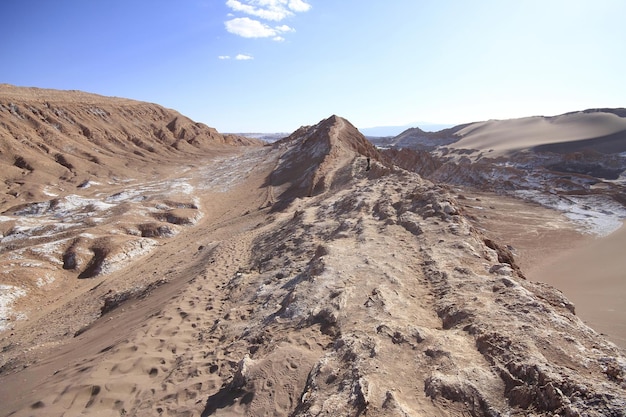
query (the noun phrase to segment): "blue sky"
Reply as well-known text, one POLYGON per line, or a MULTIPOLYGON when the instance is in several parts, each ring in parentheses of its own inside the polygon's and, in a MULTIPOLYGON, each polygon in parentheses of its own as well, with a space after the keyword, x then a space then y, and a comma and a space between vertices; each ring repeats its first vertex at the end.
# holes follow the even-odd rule
POLYGON ((454 124, 480 120, 556 114, 593 107, 626 107, 626 1, 620 0, 429 0, 390 0, 386 1, 332 0, 22 0, 0 2, 0 83, 47 88, 79 90, 158 103, 225 132, 289 132, 337 113, 361 128, 422 122, 454 124))

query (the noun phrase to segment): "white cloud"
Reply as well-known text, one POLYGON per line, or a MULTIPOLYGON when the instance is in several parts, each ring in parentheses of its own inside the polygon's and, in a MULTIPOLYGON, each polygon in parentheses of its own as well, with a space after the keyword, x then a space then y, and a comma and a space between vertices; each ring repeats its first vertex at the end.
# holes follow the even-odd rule
POLYGON ((280 26, 275 27, 276 30, 280 32, 293 32, 296 30, 286 25, 282 25, 280 26))
POLYGON ((288 3, 288 7, 292 10, 296 12, 305 12, 311 9, 311 5, 301 0, 290 0, 288 3))
POLYGON ((258 21, 245 17, 243 18, 236 18, 226 21, 225 25, 228 32, 247 38, 258 38, 275 36, 276 32, 272 28, 258 21))
POLYGON ((243 18, 236 18, 226 21, 225 24, 227 31, 233 34, 247 38, 266 38, 270 37, 277 41, 284 40, 280 35, 282 33, 295 31, 287 25, 284 25, 273 28, 257 20, 256 20, 245 17, 243 18))
POLYGON ((259 20, 247 17, 236 17, 231 13, 227 14, 228 18, 225 22, 226 30, 230 33, 246 38, 271 38, 273 41, 280 42, 286 40, 282 35, 289 32, 295 32, 295 29, 287 25, 271 26, 260 20, 278 22, 297 13, 305 12, 311 9, 311 5, 306 2, 309 0, 226 0, 226 6, 236 12, 243 13, 258 18, 259 20))
POLYGON ((227 0, 226 5, 235 11, 240 12, 267 20, 279 21, 285 18, 291 14, 287 8, 274 7, 274 5, 270 5, 266 8, 259 8, 252 5, 257 2, 247 2, 252 4, 245 4, 236 0, 227 0))
POLYGON ((230 59, 230 56, 226 55, 222 55, 218 56, 218 59, 222 60, 226 60, 230 59))
POLYGON ((294 14, 294 12, 307 12, 311 7, 309 4, 302 0, 227 0, 226 5, 234 11, 240 12, 266 20, 276 21, 280 21, 294 14))
POLYGON ((237 60, 252 60, 254 59, 251 55, 243 54, 239 54, 234 58, 237 60))

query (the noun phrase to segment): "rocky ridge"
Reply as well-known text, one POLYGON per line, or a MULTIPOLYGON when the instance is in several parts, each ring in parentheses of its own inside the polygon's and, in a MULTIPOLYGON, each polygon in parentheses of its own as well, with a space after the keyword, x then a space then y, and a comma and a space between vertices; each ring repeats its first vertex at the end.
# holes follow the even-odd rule
POLYGON ((275 143, 274 148, 282 152, 277 166, 270 176, 270 185, 279 192, 277 196, 281 201, 288 201, 298 197, 313 196, 344 185, 352 178, 353 171, 348 161, 352 160, 356 155, 361 155, 364 159, 364 167, 367 167, 367 158, 381 161, 381 156, 378 150, 371 145, 355 127, 346 120, 334 115, 313 126, 303 126, 286 138, 275 143))
POLYGON ((46 186, 74 188, 102 178, 124 180, 125 168, 140 173, 147 165, 165 162, 203 151, 213 151, 221 145, 261 145, 261 141, 232 135, 223 135, 203 124, 195 122, 175 111, 153 104, 74 91, 64 91, 17 87, 0 84, 0 139, 0 167, 5 174, 5 188, 0 195, 0 210, 31 200, 46 199, 46 186))
MULTIPOLYGON (((557 415, 622 416, 626 405, 626 358, 621 350, 585 325, 575 314, 575 308, 556 288, 526 280, 509 249, 475 229, 452 190, 392 165, 345 119, 334 116, 305 128, 268 148, 237 148, 236 152, 206 155, 186 164, 187 200, 171 197, 174 188, 142 188, 140 201, 152 202, 152 196, 170 196, 167 214, 178 219, 195 210, 187 202, 205 210, 197 220, 155 246, 143 263, 133 256, 123 269, 80 282, 91 284, 80 292, 80 303, 66 298, 47 308, 45 317, 15 324, 12 336, 2 335, 1 401, 6 415, 97 413, 103 415, 281 415, 299 416, 334 415, 551 416, 557 415), (84 324, 72 334, 54 333, 55 317, 68 320, 67 311, 84 324), (146 281, 135 293, 115 286, 136 279, 146 281), (57 347, 52 357, 45 355, 52 339, 57 347), (47 334, 36 335, 44 323, 50 328, 47 334)), ((147 234, 158 232, 157 225, 145 229, 147 234)), ((114 209, 100 213, 104 217, 113 215, 114 209)))

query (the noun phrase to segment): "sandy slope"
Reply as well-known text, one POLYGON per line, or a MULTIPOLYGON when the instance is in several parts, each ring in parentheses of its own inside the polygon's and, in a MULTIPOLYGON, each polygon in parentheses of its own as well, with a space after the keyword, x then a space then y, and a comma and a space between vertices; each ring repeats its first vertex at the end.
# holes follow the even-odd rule
MULTIPOLYGON (((527 149, 543 145, 576 142, 583 140, 606 137, 618 133, 624 134, 626 130, 626 118, 610 113, 583 113, 579 112, 550 118, 542 117, 533 117, 510 120, 494 120, 483 122, 473 123, 455 133, 462 138, 449 147, 457 149, 469 149, 489 152, 490 158, 509 154, 517 150, 527 149)), ((622 151, 626 150, 626 145, 620 140, 622 151)))
MULTIPOLYGON (((3 389, 1 402, 7 408, 9 403, 29 405, 33 396, 42 396, 40 406, 47 405, 45 412, 53 415, 65 412, 76 415, 82 412, 119 415, 121 409, 133 410, 132 397, 139 395, 151 397, 149 386, 155 376, 173 368, 183 351, 190 351, 188 340, 190 332, 195 332, 196 323, 208 327, 219 314, 212 309, 218 304, 217 296, 211 296, 211 291, 217 291, 215 276, 222 282, 225 277, 233 275, 246 259, 251 238, 258 232, 257 228, 265 219, 256 211, 265 204, 266 190, 261 187, 264 176, 262 171, 245 176, 251 180, 242 187, 232 184, 236 191, 227 193, 224 188, 227 178, 213 186, 206 186, 200 195, 207 214, 193 230, 183 232, 145 259, 120 273, 114 273, 107 276, 105 285, 135 275, 156 283, 140 294, 138 300, 132 300, 104 315, 100 321, 67 344, 54 349, 47 359, 40 362, 39 349, 25 351, 21 360, 36 364, 16 376, 20 378, 20 384, 12 385, 5 380, 3 387, 13 386, 15 390, 3 389), (89 399, 101 393, 96 404, 89 404, 89 399), (197 310, 197 314, 187 317, 188 312, 197 310), (81 381, 88 375, 91 382, 81 381), (181 329, 181 317, 186 325, 181 329)), ((52 328, 65 327, 68 320, 65 304, 62 310, 54 308, 32 328, 39 328, 43 323, 52 328)), ((99 309, 106 292, 96 297, 87 295, 86 304, 66 299, 76 310, 70 311, 71 315, 84 314, 91 310, 90 302, 99 309)), ((205 362, 204 350, 200 349, 189 358, 196 368, 205 362)), ((195 382, 189 382, 189 390, 196 391, 200 389, 195 382)), ((11 344, 20 344, 21 339, 10 338, 11 344)), ((205 390, 210 388, 210 382, 203 378, 205 390)), ((121 288, 112 287, 109 292, 120 292, 121 288)), ((99 286, 94 281, 90 293, 99 286)), ((187 380, 187 374, 175 377, 187 380)), ((260 169, 267 169, 267 165, 261 164, 260 169)))
POLYGON ((568 297, 576 304, 577 312, 589 325, 609 338, 622 347, 626 349, 626 311, 624 311, 624 300, 626 300, 626 259, 623 254, 626 247, 626 228, 623 227, 616 232, 604 238, 588 239, 555 258, 551 259, 542 267, 530 274, 529 278, 546 282, 563 290, 568 297))

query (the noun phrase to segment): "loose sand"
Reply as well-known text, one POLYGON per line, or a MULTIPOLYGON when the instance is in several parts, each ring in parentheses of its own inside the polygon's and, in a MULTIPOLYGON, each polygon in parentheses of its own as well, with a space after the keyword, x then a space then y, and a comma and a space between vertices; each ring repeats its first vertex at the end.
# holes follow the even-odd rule
POLYGON ((462 202, 476 225, 487 234, 502 242, 511 246, 518 262, 527 279, 547 283, 561 290, 576 306, 576 314, 591 327, 621 347, 626 349, 626 261, 624 250, 626 243, 626 226, 605 237, 597 237, 579 232, 579 226, 557 211, 518 199, 489 193, 466 190, 462 202))
POLYGON ((626 227, 622 226, 619 230, 606 237, 578 239, 572 242, 573 248, 557 254, 553 257, 540 260, 537 267, 529 269, 528 274, 529 279, 546 282, 562 290, 575 305, 577 313, 589 326, 602 333, 621 347, 626 348, 626 227))
POLYGON ((479 151, 490 151, 489 157, 509 155, 512 151, 528 149, 542 145, 567 144, 571 147, 577 141, 606 137, 626 130, 626 119, 610 113, 572 113, 551 118, 539 117, 532 117, 509 120, 493 120, 471 124, 457 133, 462 139, 449 146, 458 149, 471 149, 479 151))

